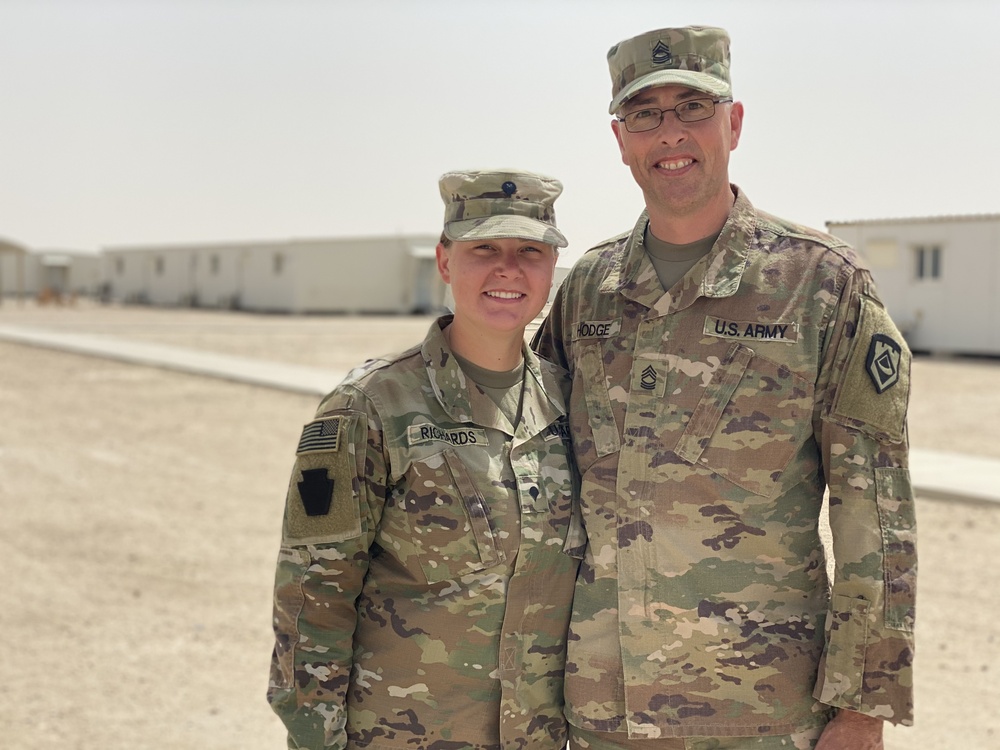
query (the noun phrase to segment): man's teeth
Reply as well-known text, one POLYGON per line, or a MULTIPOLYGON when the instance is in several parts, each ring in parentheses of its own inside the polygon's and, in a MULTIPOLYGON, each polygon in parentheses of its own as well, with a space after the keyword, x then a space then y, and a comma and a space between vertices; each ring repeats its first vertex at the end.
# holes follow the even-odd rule
POLYGON ((517 299, 523 296, 521 293, 513 292, 491 291, 486 293, 489 296, 494 297, 502 299, 517 299))
POLYGON ((672 171, 683 168, 693 163, 693 160, 688 159, 688 160, 668 162, 659 162, 656 167, 672 171))

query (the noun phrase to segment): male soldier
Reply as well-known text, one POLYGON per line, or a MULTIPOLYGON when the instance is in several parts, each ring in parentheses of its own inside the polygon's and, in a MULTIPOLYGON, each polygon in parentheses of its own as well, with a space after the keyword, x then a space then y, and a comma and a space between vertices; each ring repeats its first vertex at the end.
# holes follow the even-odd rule
POLYGON ((728 35, 722 29, 693 27, 650 31, 610 49, 613 127, 623 161, 644 193, 645 208, 633 230, 589 250, 567 278, 533 344, 573 374, 570 416, 588 543, 574 598, 565 689, 572 748, 814 748, 828 750, 881 748, 882 721, 911 724, 916 525, 907 466, 906 418, 910 353, 878 298, 869 272, 853 250, 837 239, 758 211, 728 177, 728 155, 738 144, 745 110, 731 95, 728 35), (817 525, 827 487, 836 566, 831 590, 817 525))

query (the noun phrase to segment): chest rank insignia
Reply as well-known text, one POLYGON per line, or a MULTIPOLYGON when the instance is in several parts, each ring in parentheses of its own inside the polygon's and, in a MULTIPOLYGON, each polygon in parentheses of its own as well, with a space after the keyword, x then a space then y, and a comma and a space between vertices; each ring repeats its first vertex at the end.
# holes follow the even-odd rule
POLYGON ((897 383, 899 378, 899 368, 901 357, 901 346, 891 338, 882 334, 873 334, 866 360, 866 368, 878 394, 881 394, 897 383))
POLYGON ((654 390, 657 382, 657 373, 651 365, 647 365, 645 369, 641 371, 640 387, 646 390, 654 390))
POLYGON ((652 52, 652 62, 655 64, 666 64, 672 62, 672 56, 669 47, 661 41, 658 41, 652 52))

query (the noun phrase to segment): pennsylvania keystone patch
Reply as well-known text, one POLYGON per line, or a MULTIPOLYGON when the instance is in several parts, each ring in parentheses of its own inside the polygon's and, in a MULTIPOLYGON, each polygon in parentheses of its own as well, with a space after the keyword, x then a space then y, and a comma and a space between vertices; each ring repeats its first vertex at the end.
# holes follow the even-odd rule
POLYGON ((332 500, 335 483, 330 477, 327 469, 317 469, 306 469, 302 471, 302 480, 297 483, 302 503, 307 516, 313 517, 318 516, 324 516, 329 513, 332 500))

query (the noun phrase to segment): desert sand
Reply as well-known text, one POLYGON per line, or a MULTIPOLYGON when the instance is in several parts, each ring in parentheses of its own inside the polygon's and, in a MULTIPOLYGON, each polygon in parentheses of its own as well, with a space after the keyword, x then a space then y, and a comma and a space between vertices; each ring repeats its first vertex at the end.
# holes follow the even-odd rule
MULTIPOLYGON (((317 398, 0 341, 0 631, 6 649, 0 659, 0 747, 72 750, 272 750, 285 747, 283 729, 264 699, 271 644, 270 592, 284 496, 299 429, 311 417, 317 398)), ((1000 747, 1000 606, 991 566, 1000 551, 1000 505, 921 495, 917 503, 921 557, 916 668, 917 725, 886 732, 888 750, 994 750, 1000 747)), ((0 308, 0 324, 34 326, 167 344, 343 371, 370 356, 408 347, 422 337, 430 318, 270 316, 231 312, 101 307, 82 301, 68 308, 6 302, 0 308)), ((912 447, 1000 458, 1000 360, 918 358, 914 363, 910 434, 912 447)))

